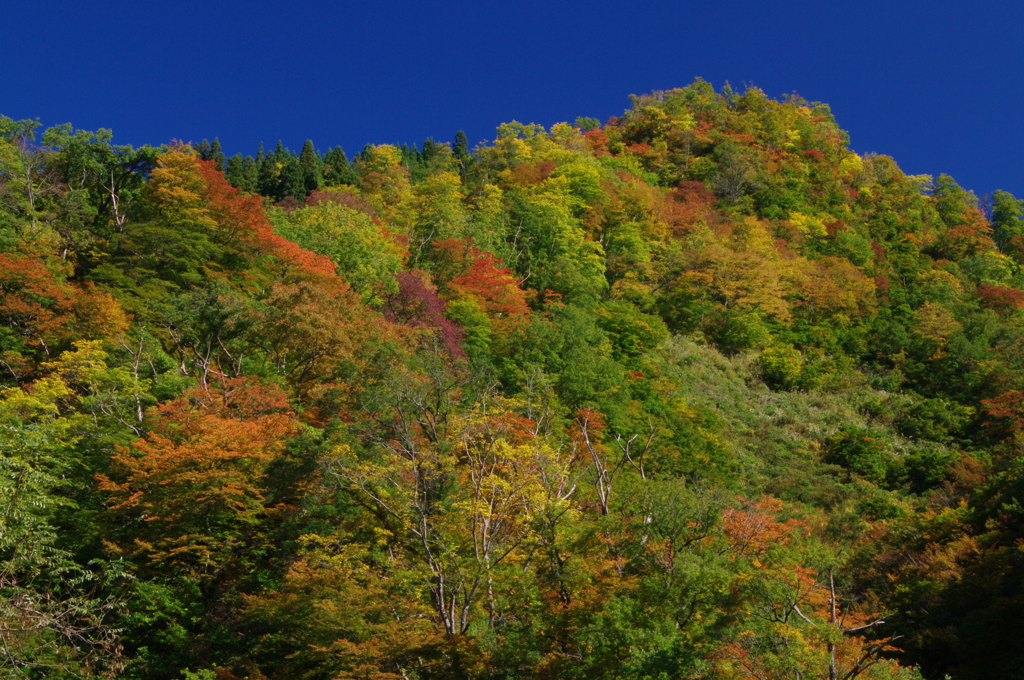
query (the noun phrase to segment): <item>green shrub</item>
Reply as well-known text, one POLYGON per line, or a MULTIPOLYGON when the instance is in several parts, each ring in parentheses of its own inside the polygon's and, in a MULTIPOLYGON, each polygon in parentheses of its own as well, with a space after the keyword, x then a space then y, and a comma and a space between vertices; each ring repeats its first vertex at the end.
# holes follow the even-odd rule
POLYGON ((899 412, 894 424, 898 432, 907 438, 946 442, 952 439, 960 433, 972 415, 972 409, 944 399, 924 399, 899 412))
POLYGON ((826 441, 825 461, 839 465, 875 484, 880 485, 886 481, 893 458, 889 451, 889 442, 882 437, 880 433, 874 430, 849 426, 845 426, 826 441))
POLYGON ((762 351, 759 361, 760 374, 766 385, 775 390, 792 390, 800 388, 803 382, 804 364, 802 354, 791 345, 780 345, 766 348, 762 351))

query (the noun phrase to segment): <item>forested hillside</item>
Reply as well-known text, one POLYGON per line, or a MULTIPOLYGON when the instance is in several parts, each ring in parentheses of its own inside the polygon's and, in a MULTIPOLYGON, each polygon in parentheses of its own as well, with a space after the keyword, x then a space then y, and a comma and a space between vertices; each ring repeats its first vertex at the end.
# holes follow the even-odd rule
POLYGON ((368 146, 350 158, 340 147, 225 157, 217 141, 138 148, 114 145, 110 133, 0 118, 0 677, 27 678, 120 677, 136 680, 539 679, 1024 678, 1024 203, 1001 191, 981 201, 948 176, 907 176, 887 155, 856 155, 826 105, 697 83, 639 97, 622 117, 543 126, 506 122, 494 141, 471 150, 461 132, 452 143, 368 146))

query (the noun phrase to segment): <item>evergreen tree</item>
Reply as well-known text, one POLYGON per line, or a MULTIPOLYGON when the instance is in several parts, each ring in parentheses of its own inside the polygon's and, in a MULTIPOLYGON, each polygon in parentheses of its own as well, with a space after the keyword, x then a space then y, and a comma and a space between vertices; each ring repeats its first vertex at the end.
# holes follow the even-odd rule
POLYGON ((471 158, 468 145, 468 139, 465 132, 461 130, 456 133, 454 142, 453 155, 457 162, 461 173, 464 178, 469 165, 471 158))
POLYGON ((251 156, 247 156, 243 159, 242 168, 243 183, 240 187, 245 191, 251 193, 255 192, 257 187, 259 177, 258 172, 259 167, 255 160, 251 156))
POLYGON ((400 149, 401 153, 402 165, 410 172, 410 177, 414 183, 422 180, 427 175, 426 168, 422 154, 415 144, 410 148, 408 144, 403 144, 400 149))
POLYGON ((217 170, 224 170, 226 163, 226 156, 223 151, 218 137, 217 139, 216 136, 210 148, 209 158, 207 160, 212 160, 217 170))
POLYGON ((461 159, 469 156, 468 139, 466 133, 461 130, 456 133, 454 143, 453 152, 456 157, 461 159))
POLYGON ((323 185, 323 179, 324 163, 319 154, 317 153, 311 140, 307 139, 304 144, 298 159, 302 171, 304 187, 306 195, 316 190, 320 189, 323 185))
POLYGON ((256 171, 256 164, 251 156, 247 156, 243 159, 242 155, 239 153, 227 160, 225 175, 230 183, 245 192, 250 193, 255 192, 258 185, 258 175, 256 171))
POLYGON ((212 146, 208 139, 203 139, 201 142, 195 145, 195 151, 202 160, 210 160, 211 158, 212 146))
POLYGON ((239 188, 243 188, 244 179, 243 174, 243 158, 240 152, 227 160, 225 174, 227 180, 234 186, 239 188))
MULTIPOLYGON (((274 154, 270 154, 258 161, 257 190, 261 195, 273 197, 276 196, 280 167, 274 154)), ((263 152, 263 147, 261 143, 259 152, 261 156, 263 152)))
POLYGON ((330 148, 324 157, 324 184, 328 186, 333 186, 345 184, 352 185, 356 184, 357 178, 353 170, 350 162, 341 146, 330 148))
POLYGON ((282 165, 274 197, 276 201, 281 201, 290 196, 301 202, 305 199, 307 193, 303 169, 298 158, 293 155, 289 155, 282 165))
POLYGON ((424 142, 421 154, 421 158, 424 164, 428 164, 437 156, 439 144, 438 144, 431 138, 427 138, 424 142))

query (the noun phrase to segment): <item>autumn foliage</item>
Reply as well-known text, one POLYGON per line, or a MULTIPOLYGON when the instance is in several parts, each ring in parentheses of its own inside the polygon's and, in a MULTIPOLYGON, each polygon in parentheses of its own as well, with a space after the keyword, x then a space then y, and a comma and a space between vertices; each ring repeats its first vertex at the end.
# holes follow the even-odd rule
POLYGON ((624 115, 544 126, 514 121, 500 125, 493 143, 370 144, 359 152, 276 149, 227 159, 219 142, 137 149, 111 145, 110 134, 57 126, 32 143, 33 122, 0 118, 0 546, 0 674, 169 680, 624 678, 960 680, 1017 676, 1024 660, 1014 613, 1024 602, 1019 555, 1023 533, 1024 279, 1020 268, 1023 204, 1003 191, 981 200, 948 177, 907 176, 889 156, 854 153, 826 104, 698 82, 636 97, 624 115))
POLYGON ((263 475, 284 450, 285 441, 297 432, 299 426, 282 391, 250 379, 236 379, 210 385, 158 406, 151 434, 120 450, 113 459, 115 480, 101 475, 99 488, 111 497, 110 511, 123 521, 140 523, 140 528, 121 549, 141 556, 152 568, 173 567, 202 578, 216 578, 221 571, 231 567, 233 558, 268 514, 276 510, 266 504, 263 475))

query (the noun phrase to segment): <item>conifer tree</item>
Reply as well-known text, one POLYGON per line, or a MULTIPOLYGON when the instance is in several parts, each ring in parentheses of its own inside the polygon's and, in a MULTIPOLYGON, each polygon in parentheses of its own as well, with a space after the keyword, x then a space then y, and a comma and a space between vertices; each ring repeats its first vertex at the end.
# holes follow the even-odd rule
POLYGON ((276 200, 280 201, 290 196, 300 201, 304 200, 307 194, 305 179, 300 160, 291 154, 283 163, 278 180, 277 188, 274 195, 276 200))
POLYGON ((256 171, 256 163, 250 155, 243 158, 240 153, 228 159, 226 164, 225 175, 228 181, 234 186, 248 193, 252 193, 256 191, 258 180, 258 175, 256 171))
POLYGON ((218 170, 222 170, 225 168, 226 160, 226 156, 224 153, 218 137, 217 139, 216 136, 210 148, 210 156, 208 160, 213 161, 215 166, 218 170))
POLYGON ((453 152, 456 157, 460 159, 468 157, 469 153, 468 144, 468 140, 465 132, 461 130, 456 133, 455 138, 453 152))
POLYGON ((327 186, 334 186, 344 184, 352 185, 356 183, 357 178, 345 153, 341 146, 330 148, 324 157, 324 184, 327 186))
POLYGON ((228 181, 234 186, 242 189, 243 177, 243 158, 240 152, 227 160, 225 174, 228 181))
POLYGON ((301 168, 306 195, 323 187, 323 177, 324 163, 320 156, 316 151, 312 141, 307 139, 304 144, 298 159, 301 168))
POLYGON ((471 157, 469 152, 468 139, 465 132, 461 130, 456 133, 454 142, 453 153, 462 175, 465 176, 471 157))
POLYGON ((240 187, 245 191, 251 193, 256 191, 258 180, 258 171, 259 167, 255 160, 251 156, 247 156, 243 159, 242 166, 242 173, 243 183, 240 187))
MULTIPOLYGON (((275 153, 271 153, 263 157, 258 163, 259 167, 258 171, 257 188, 259 194, 266 196, 275 196, 277 188, 278 178, 280 171, 280 164, 275 153)), ((263 146, 261 143, 258 158, 263 155, 263 146)))
POLYGON ((428 138, 424 141, 421 156, 422 160, 426 165, 437 156, 439 146, 432 138, 428 138))
POLYGON ((211 160, 211 154, 212 146, 208 139, 204 138, 202 141, 195 145, 195 151, 202 160, 211 160))

